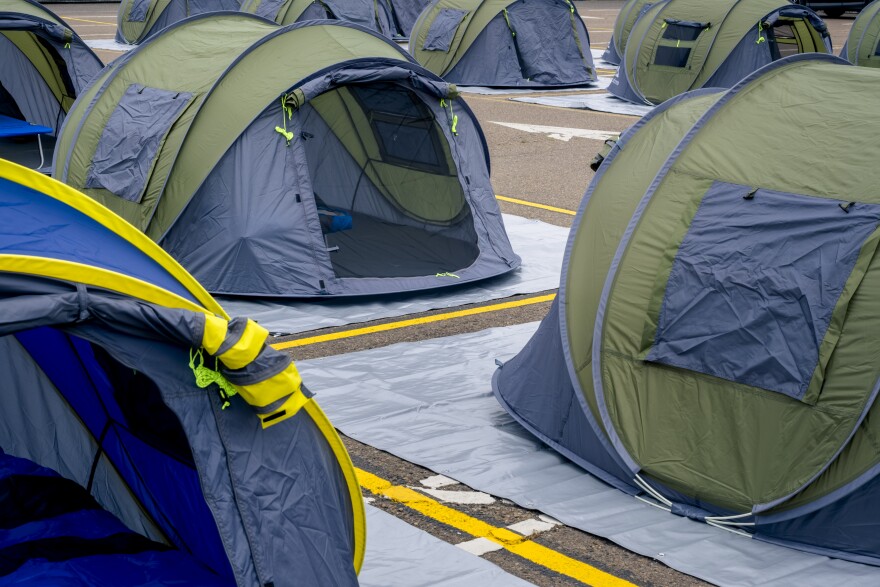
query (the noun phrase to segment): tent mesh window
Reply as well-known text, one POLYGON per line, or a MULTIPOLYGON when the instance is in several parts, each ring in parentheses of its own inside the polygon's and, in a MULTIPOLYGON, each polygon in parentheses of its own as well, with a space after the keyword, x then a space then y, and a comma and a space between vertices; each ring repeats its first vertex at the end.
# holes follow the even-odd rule
POLYGON ((688 66, 692 50, 703 31, 710 27, 709 23, 704 23, 666 19, 663 24, 663 32, 656 48, 653 65, 683 68, 688 66))
POLYGON ((370 84, 343 86, 316 97, 300 109, 305 148, 318 215, 334 273, 341 278, 385 278, 414 277, 455 271, 472 265, 480 254, 472 215, 458 173, 453 154, 454 145, 448 142, 438 117, 442 109, 437 99, 423 96, 409 88, 394 83, 378 82, 370 84))
POLYGON ((772 26, 771 45, 774 59, 779 59, 800 53, 801 49, 798 37, 792 24, 779 21, 772 26))

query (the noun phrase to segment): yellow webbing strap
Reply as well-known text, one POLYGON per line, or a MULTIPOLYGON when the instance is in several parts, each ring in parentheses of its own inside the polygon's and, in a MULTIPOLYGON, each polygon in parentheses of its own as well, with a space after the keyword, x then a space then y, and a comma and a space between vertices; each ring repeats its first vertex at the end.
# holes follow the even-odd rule
POLYGON ((202 343, 202 347, 211 355, 215 354, 219 349, 226 337, 228 325, 227 320, 210 314, 205 314, 205 323, 202 343))
POLYGON ((263 327, 252 320, 248 320, 244 330, 238 340, 227 350, 217 356, 229 369, 237 370, 244 367, 254 360, 262 349, 269 335, 268 331, 263 327))

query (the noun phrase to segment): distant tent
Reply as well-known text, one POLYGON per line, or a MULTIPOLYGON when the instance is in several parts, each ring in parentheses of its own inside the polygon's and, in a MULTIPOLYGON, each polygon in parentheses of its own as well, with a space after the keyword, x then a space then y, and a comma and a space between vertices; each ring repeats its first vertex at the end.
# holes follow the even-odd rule
POLYGON ((864 91, 880 83, 880 72, 850 66, 836 56, 796 55, 767 66, 730 90, 700 89, 666 101, 628 131, 600 167, 578 211, 568 243, 557 302, 524 349, 495 373, 495 395, 517 420, 546 443, 613 486, 682 516, 795 548, 876 565, 880 563, 880 459, 875 440, 880 434, 880 254, 880 167, 872 147, 859 158, 835 157, 817 164, 815 145, 832 154, 875 143, 880 131, 880 94, 864 91))
POLYGON ((139 44, 149 37, 179 21, 192 16, 213 12, 224 11, 239 11, 241 6, 239 0, 122 0, 117 15, 117 24, 116 41, 125 44, 139 44))
POLYGON ((285 25, 314 20, 339 20, 357 24, 390 38, 403 36, 403 32, 399 30, 396 21, 394 7, 391 0, 245 0, 242 5, 242 10, 274 21, 279 24, 285 25))
MULTIPOLYGON (((52 469, 71 481, 40 496, 42 522, 26 524, 30 510, 23 496, 18 508, 4 511, 3 575, 22 563, 17 584, 65 585, 96 584, 86 566, 111 579, 104 585, 356 585, 364 547, 364 510, 352 465, 336 432, 304 386, 290 357, 267 346, 267 331, 248 319, 230 319, 193 278, 143 234, 84 195, 39 174, 0 159, 0 371, 4 376, 0 401, 0 445, 2 451, 52 469), (121 532, 117 522, 88 513, 95 505, 73 481, 142 538, 121 532), (91 568, 88 561, 67 561, 75 555, 104 554, 91 568), (119 574, 136 562, 142 569, 133 576, 119 574), (155 552, 140 564, 131 555, 155 552), (180 554, 158 555, 171 547, 180 554), (25 525, 8 525, 17 518, 25 525)), ((46 484, 33 482, 14 489, 25 497, 46 484)), ((10 477, 0 474, 4 498, 13 488, 10 477)))
POLYGON ((520 261, 510 247, 489 178, 488 155, 482 131, 468 107, 456 98, 455 88, 413 63, 392 41, 350 23, 322 21, 301 23, 283 28, 245 13, 226 13, 184 21, 124 56, 89 89, 62 134, 54 163, 57 177, 99 200, 155 239, 213 292, 244 295, 319 296, 377 294, 445 287, 499 275, 518 267, 520 261))
POLYGON ((400 37, 408 38, 419 16, 424 9, 431 4, 431 0, 386 0, 391 8, 392 14, 396 28, 400 37))
POLYGON ((848 39, 841 52, 841 56, 856 65, 870 67, 880 67, 880 0, 875 0, 861 11, 856 18, 851 27, 848 39))
POLYGON ((827 53, 831 51, 831 40, 824 23, 811 9, 793 5, 786 0, 668 0, 652 5, 635 23, 626 42, 624 59, 609 89, 610 94, 635 103, 657 104, 686 91, 704 87, 730 88, 746 75, 775 60, 794 54, 814 52, 827 53))
POLYGON ((99 58, 88 48, 80 37, 59 17, 40 4, 31 0, 0 0, 0 114, 50 128, 57 133, 68 111, 79 94, 104 67, 99 58))
POLYGON ((463 85, 506 87, 525 86, 535 87, 576 86, 595 82, 597 78, 593 62, 587 28, 570 0, 437 0, 422 12, 411 33, 410 51, 419 63, 448 82, 463 85))
POLYGON ((602 57, 604 61, 617 65, 621 63, 629 37, 633 27, 640 16, 652 6, 666 0, 627 0, 620 10, 617 17, 610 42, 602 57))

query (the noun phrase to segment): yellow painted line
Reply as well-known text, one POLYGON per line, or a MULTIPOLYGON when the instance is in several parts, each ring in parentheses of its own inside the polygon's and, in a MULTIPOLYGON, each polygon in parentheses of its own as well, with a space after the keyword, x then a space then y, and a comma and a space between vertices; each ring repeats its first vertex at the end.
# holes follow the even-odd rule
POLYGON ((275 349, 283 349, 306 346, 314 344, 349 338, 426 324, 520 307, 551 301, 555 298, 555 294, 550 294, 525 299, 434 315, 373 326, 348 330, 278 343, 271 345, 275 349))
POLYGON ((62 18, 67 21, 73 21, 94 24, 105 25, 110 26, 114 26, 118 23, 114 22, 103 22, 77 18, 71 17, 66 17, 62 16, 62 18))
POLYGON ((574 216, 577 212, 572 210, 561 208, 519 199, 499 195, 495 195, 497 199, 502 201, 546 210, 555 212, 574 216))
POLYGON ((550 570, 594 587, 634 587, 632 583, 532 541, 526 537, 505 528, 499 528, 442 504, 431 498, 406 487, 395 486, 390 482, 366 471, 355 468, 361 486, 374 494, 383 496, 417 511, 423 515, 476 537, 488 539, 514 554, 550 570))

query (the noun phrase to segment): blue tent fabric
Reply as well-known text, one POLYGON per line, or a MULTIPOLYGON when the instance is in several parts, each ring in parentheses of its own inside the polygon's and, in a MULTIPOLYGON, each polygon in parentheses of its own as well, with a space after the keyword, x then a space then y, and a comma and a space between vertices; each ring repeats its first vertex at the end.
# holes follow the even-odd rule
POLYGON ((108 586, 128 587, 163 584, 210 586, 233 585, 230 581, 218 577, 191 557, 132 532, 113 516, 102 509, 82 487, 35 463, 0 452, 0 585, 49 585, 86 584, 97 587, 108 586), (8 513, 14 513, 14 519, 9 518, 8 513))
POLYGON ((0 247, 4 253, 34 256, 50 256, 54 258, 82 263, 131 276, 146 282, 155 284, 194 302, 196 301, 190 292, 162 267, 124 239, 85 215, 55 199, 28 187, 0 177, 0 211, 0 247))

